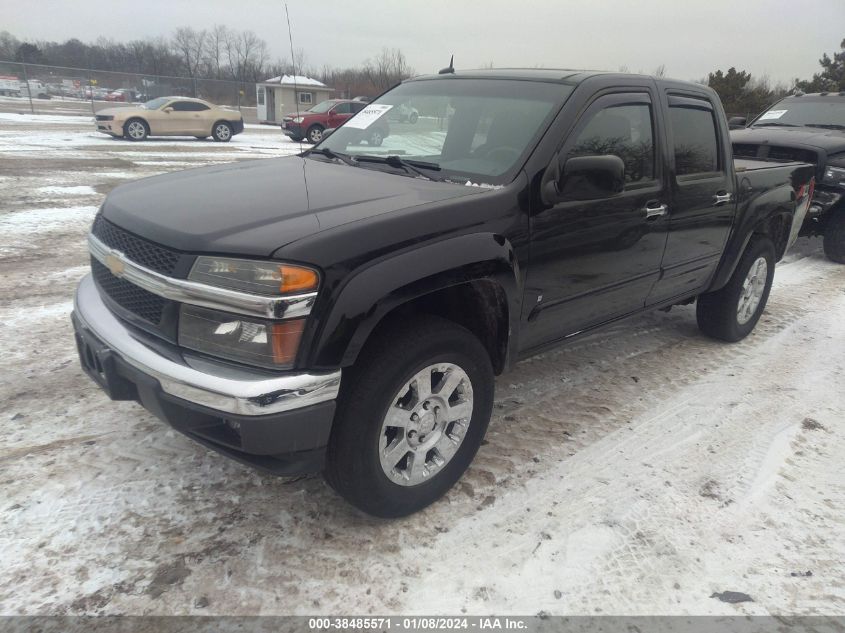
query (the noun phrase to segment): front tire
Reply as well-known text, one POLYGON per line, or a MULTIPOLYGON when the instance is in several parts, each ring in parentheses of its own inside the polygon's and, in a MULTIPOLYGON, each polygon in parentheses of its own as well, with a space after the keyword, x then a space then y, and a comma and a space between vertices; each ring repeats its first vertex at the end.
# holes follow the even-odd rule
POLYGON ((824 229, 823 246, 824 251, 827 258, 836 263, 845 264, 845 208, 840 208, 837 210, 833 211, 824 229))
POLYGON ((369 145, 377 147, 382 145, 384 138, 384 133, 380 130, 377 129, 372 131, 369 135, 367 140, 369 145))
POLYGON ((215 142, 228 142, 231 140, 234 131, 232 126, 228 122, 222 121, 217 121, 212 128, 212 136, 215 142))
POLYGON ((450 321, 435 316, 424 316, 409 321, 393 323, 382 330, 360 355, 344 386, 327 452, 325 477, 330 486, 354 506, 372 515, 387 518, 406 516, 429 505, 446 493, 465 472, 481 444, 492 412, 494 380, 490 358, 480 341, 468 330, 450 321))
POLYGON ((736 342, 746 337, 755 327, 766 305, 774 277, 775 261, 775 247, 769 237, 754 235, 726 286, 719 290, 699 296, 697 303, 697 319, 700 330, 711 337, 730 342, 736 342))
POLYGON ((312 125, 307 131, 306 136, 309 142, 313 144, 318 144, 322 139, 324 129, 319 125, 312 125))
POLYGON ((134 142, 143 141, 149 136, 149 128, 147 124, 143 119, 134 118, 128 120, 124 125, 124 138, 134 142))

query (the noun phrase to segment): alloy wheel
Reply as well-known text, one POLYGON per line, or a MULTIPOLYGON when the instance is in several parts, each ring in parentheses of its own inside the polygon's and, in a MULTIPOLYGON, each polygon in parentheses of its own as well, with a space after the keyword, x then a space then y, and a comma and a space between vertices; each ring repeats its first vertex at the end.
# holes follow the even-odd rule
POLYGON ((383 421, 379 438, 379 456, 382 469, 390 480, 402 486, 415 486, 430 480, 452 460, 461 445, 469 427, 473 410, 473 394, 471 381, 464 370, 452 363, 443 363, 429 366, 419 371, 399 389, 393 398, 383 421))
POLYGON ((737 310, 737 320, 740 325, 743 325, 749 321, 756 311, 764 294, 766 285, 768 270, 768 265, 765 257, 759 257, 753 263, 743 283, 739 299, 737 310))

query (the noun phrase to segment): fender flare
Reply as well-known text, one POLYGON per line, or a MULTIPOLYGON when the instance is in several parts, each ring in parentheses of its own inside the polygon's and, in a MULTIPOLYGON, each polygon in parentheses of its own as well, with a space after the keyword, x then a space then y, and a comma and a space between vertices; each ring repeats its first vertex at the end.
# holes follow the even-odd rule
MULTIPOLYGON (((791 184, 784 183, 778 186, 754 195, 742 202, 745 207, 736 226, 727 241, 721 261, 708 288, 708 292, 719 290, 727 284, 753 235, 757 233, 768 234, 768 228, 774 219, 786 217, 792 223, 795 215, 795 192, 791 184)), ((749 186, 746 181, 740 184, 740 191, 743 185, 749 186)))
POLYGON ((521 312, 521 275, 514 249, 506 239, 492 233, 474 233, 439 241, 373 261, 351 274, 331 299, 313 337, 309 357, 309 366, 326 367, 344 367, 352 365, 372 332, 387 314, 409 301, 458 284, 482 280, 496 283, 504 292, 508 318, 508 358, 513 357, 515 338, 512 334, 518 331, 516 322, 521 312))

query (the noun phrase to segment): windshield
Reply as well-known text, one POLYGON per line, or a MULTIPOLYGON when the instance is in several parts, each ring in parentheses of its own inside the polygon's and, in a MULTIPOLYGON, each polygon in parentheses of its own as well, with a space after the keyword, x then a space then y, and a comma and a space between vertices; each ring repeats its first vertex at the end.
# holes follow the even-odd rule
POLYGON ((153 99, 144 103, 141 107, 148 110, 157 110, 165 104, 171 100, 169 98, 161 97, 159 98, 153 99))
MULTIPOLYGON (((511 173, 533 146, 573 88, 564 84, 508 80, 443 78, 445 79, 409 81, 398 86, 371 103, 320 144, 320 148, 353 156, 398 156, 403 161, 418 161, 441 172, 440 177, 460 182, 480 180, 480 184, 501 184, 510 180, 511 173)), ((367 168, 380 164, 366 161, 367 168)))
POLYGON ((821 126, 845 129, 845 97, 809 97, 805 96, 788 98, 777 103, 753 122, 752 126, 771 125, 798 126, 821 126))
POLYGON ((308 110, 308 112, 315 113, 325 113, 329 111, 337 102, 331 100, 327 100, 320 103, 308 110))

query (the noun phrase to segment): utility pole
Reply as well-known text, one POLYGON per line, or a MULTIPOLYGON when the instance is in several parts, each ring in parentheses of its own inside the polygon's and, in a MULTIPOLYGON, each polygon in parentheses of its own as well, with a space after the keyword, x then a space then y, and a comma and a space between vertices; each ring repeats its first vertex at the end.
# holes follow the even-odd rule
POLYGON ((32 115, 34 112, 34 107, 32 99, 31 91, 31 87, 29 83, 27 71, 25 62, 22 65, 24 77, 24 80, 27 92, 29 102, 32 115))

